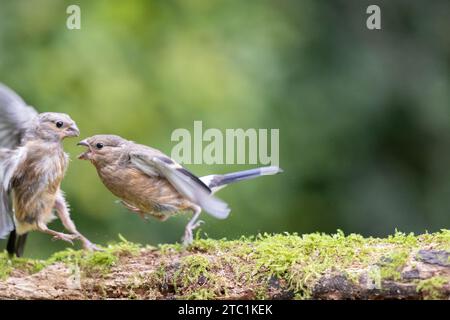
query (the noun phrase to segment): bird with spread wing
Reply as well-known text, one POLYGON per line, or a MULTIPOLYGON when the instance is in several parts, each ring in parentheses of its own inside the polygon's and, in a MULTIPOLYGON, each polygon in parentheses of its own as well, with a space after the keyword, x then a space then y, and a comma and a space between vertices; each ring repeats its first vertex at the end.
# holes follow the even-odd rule
POLYGON ((217 191, 231 183, 267 175, 278 174, 282 170, 276 166, 259 168, 222 175, 211 175, 199 178, 184 168, 159 150, 132 142, 115 135, 97 135, 81 141, 79 145, 87 147, 86 151, 78 157, 83 160, 90 160, 95 167, 102 182, 113 194, 121 199, 121 203, 128 209, 139 214, 144 218, 151 216, 163 221, 179 212, 192 212, 193 216, 185 229, 183 240, 185 245, 189 245, 193 239, 193 230, 203 223, 198 219, 202 210, 214 217, 220 219, 224 219, 228 217, 230 210, 227 204, 213 195, 217 191))
POLYGON ((60 185, 68 166, 69 159, 62 146, 62 140, 69 137, 77 137, 80 133, 76 124, 67 114, 47 112, 39 114, 34 108, 27 105, 19 95, 5 85, 0 84, 0 239, 4 239, 9 235, 7 250, 10 254, 22 255, 28 232, 36 230, 49 234, 55 239, 59 239, 71 243, 76 239, 81 240, 84 248, 92 250, 98 248, 79 232, 70 217, 69 208, 60 185), (61 233, 48 228, 47 224, 55 218, 55 211, 70 234, 61 233))

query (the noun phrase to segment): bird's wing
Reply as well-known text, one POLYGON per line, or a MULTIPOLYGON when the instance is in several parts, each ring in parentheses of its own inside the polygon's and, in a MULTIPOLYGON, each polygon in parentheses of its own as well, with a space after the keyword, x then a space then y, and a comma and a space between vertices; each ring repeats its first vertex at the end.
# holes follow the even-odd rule
POLYGON ((29 106, 11 89, 0 83, 0 147, 7 148, 13 148, 19 145, 23 135, 29 123, 38 113, 33 107, 29 106))
POLYGON ((22 160, 25 154, 24 148, 18 148, 13 150, 7 149, 0 149, 0 239, 5 238, 14 228, 13 215, 10 198, 9 196, 11 187, 11 181, 17 167, 22 160))
POLYGON ((210 189, 197 177, 165 155, 157 153, 153 150, 136 150, 130 152, 130 159, 132 164, 141 171, 150 176, 160 176, 166 178, 173 187, 182 195, 194 203, 198 205, 209 214, 219 219, 224 219, 228 217, 230 210, 225 202, 213 196, 210 189))

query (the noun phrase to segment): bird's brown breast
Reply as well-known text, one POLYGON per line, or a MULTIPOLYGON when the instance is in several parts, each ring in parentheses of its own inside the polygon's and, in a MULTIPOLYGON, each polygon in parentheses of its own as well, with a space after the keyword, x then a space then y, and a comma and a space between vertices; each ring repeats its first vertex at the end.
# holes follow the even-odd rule
POLYGON ((27 152, 25 159, 19 166, 16 171, 12 180, 13 198, 13 202, 16 220, 20 222, 31 224, 41 218, 45 220, 47 215, 51 215, 57 192, 59 191, 61 182, 65 174, 68 163, 68 158, 60 146, 45 146, 37 142, 31 142, 25 145, 27 152))
POLYGON ((127 203, 137 208, 144 213, 154 214, 158 216, 158 213, 172 211, 174 212, 184 210, 192 207, 192 204, 179 193, 166 179, 159 177, 152 177, 147 175, 135 168, 126 166, 112 165, 111 166, 97 167, 98 174, 106 187, 115 195, 123 200, 127 203))

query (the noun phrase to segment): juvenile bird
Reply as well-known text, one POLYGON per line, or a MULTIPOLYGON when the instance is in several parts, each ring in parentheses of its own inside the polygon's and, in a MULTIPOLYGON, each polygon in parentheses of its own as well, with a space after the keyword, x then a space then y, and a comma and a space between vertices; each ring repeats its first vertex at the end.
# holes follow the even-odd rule
POLYGON ((277 167, 266 167, 222 175, 212 175, 199 178, 158 150, 132 142, 115 135, 97 135, 79 142, 78 145, 87 147, 87 151, 80 155, 78 159, 89 160, 94 165, 103 184, 116 196, 121 199, 121 203, 128 209, 139 214, 144 218, 151 216, 163 221, 178 212, 193 212, 193 217, 186 226, 183 239, 184 245, 189 245, 193 239, 193 230, 204 222, 197 220, 202 210, 219 219, 226 219, 230 211, 227 204, 213 195, 217 191, 231 183, 264 175, 273 175, 282 171, 277 167))
POLYGON ((60 239, 71 243, 75 239, 81 240, 85 249, 93 249, 97 248, 89 240, 79 233, 70 217, 69 209, 60 186, 68 165, 68 156, 63 149, 62 142, 63 138, 79 136, 79 130, 75 123, 68 115, 60 113, 44 113, 38 114, 34 108, 29 106, 14 92, 4 85, 0 84, 0 239, 4 239, 9 234, 7 249, 10 255, 22 256, 28 231, 36 230, 49 234, 55 239, 60 239), (65 234, 49 229, 46 225, 55 218, 54 210, 65 227, 72 234, 65 234))

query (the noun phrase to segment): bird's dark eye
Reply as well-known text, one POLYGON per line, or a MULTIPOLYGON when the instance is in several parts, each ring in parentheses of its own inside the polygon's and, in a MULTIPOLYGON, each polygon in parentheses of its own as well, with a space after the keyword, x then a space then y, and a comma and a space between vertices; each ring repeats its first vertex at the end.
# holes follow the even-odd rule
POLYGON ((56 127, 59 128, 63 127, 64 123, 61 121, 57 121, 56 123, 56 127))
POLYGON ((105 146, 101 143, 97 143, 96 145, 97 149, 101 149, 105 146))

